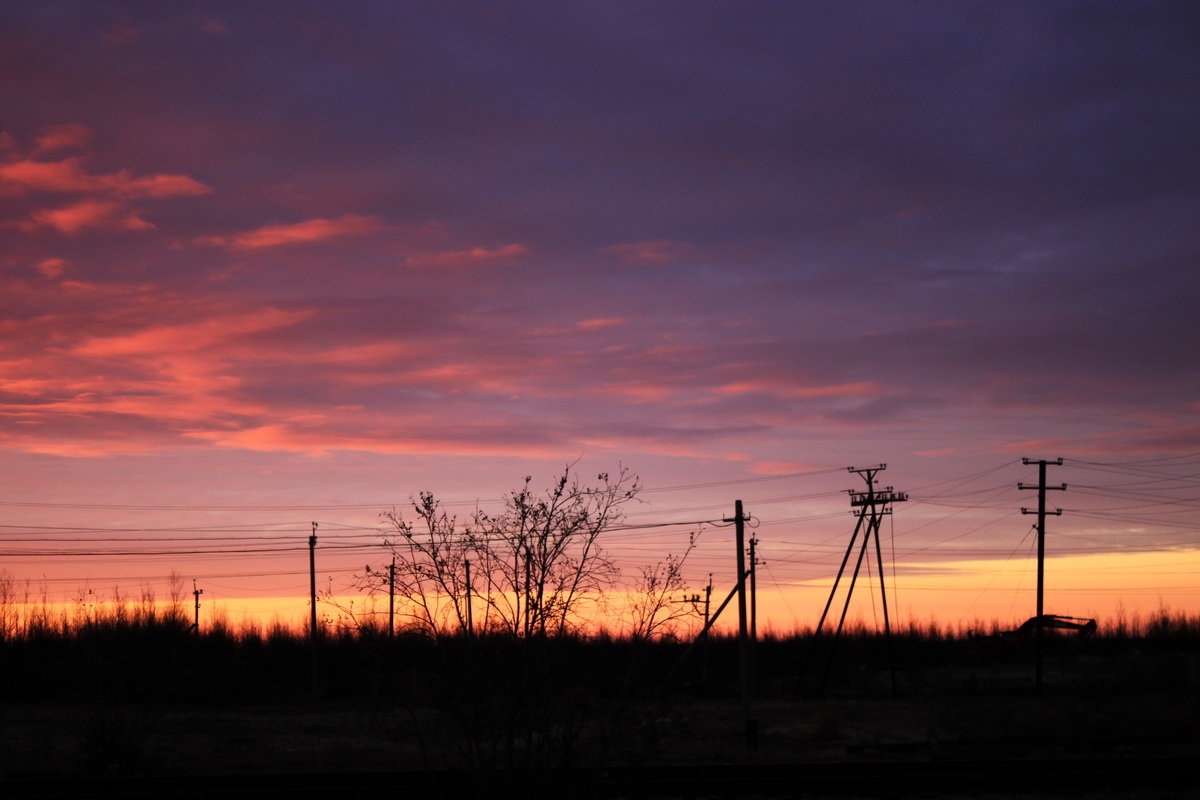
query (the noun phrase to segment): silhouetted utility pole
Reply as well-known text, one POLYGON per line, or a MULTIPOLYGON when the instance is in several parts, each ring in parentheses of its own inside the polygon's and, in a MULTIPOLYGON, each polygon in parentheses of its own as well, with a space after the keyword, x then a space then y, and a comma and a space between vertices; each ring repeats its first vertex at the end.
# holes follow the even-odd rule
POLYGON ((738 635, 742 702, 745 722, 745 736, 748 749, 757 750, 757 721, 753 716, 752 644, 749 633, 746 583, 747 575, 745 538, 745 517, 741 500, 736 500, 735 505, 735 516, 730 521, 735 524, 738 581, 737 590, 739 621, 738 635))
POLYGON ((708 577, 708 581, 705 592, 704 613, 705 629, 707 629, 709 625, 710 619, 711 597, 713 588, 713 575, 711 572, 708 577))
POLYGON ((1045 518, 1048 514, 1059 516, 1063 513, 1061 509, 1048 512, 1046 508, 1046 491, 1051 490, 1066 491, 1066 483, 1056 486, 1048 486, 1046 482, 1048 465, 1062 466, 1063 461, 1062 457, 1052 461, 1023 458, 1021 462, 1025 465, 1037 464, 1039 468, 1039 480, 1036 486, 1023 483, 1018 483, 1018 490, 1038 490, 1038 507, 1036 511, 1025 508, 1020 509, 1022 514, 1037 514, 1037 572, 1035 642, 1035 687, 1038 692, 1042 690, 1043 680, 1044 574, 1045 539, 1045 518))
MULTIPOLYGON (((703 643, 705 656, 707 658, 707 638, 710 631, 731 601, 743 591, 748 575, 744 570, 737 582, 725 598, 710 615, 709 606, 713 587, 711 574, 706 588, 705 607, 705 625, 689 645, 679 660, 679 664, 684 663, 698 643, 703 643)), ((707 659, 704 664, 704 678, 707 678, 707 659)))
POLYGON ((395 559, 394 555, 389 566, 389 595, 388 618, 388 639, 394 638, 395 597, 395 570, 396 566, 395 559))
POLYGON ((314 521, 312 525, 312 533, 309 538, 310 584, 310 619, 309 632, 311 656, 311 682, 312 700, 316 700, 319 694, 318 671, 318 640, 315 553, 318 523, 314 521))
POLYGON ((749 598, 750 602, 749 623, 750 658, 750 678, 752 694, 757 694, 758 686, 757 637, 757 588, 756 577, 758 561, 756 554, 757 538, 752 536, 749 541, 748 557, 749 561, 748 571, 749 575, 749 598))
MULTIPOLYGON (((847 471, 860 475, 867 484, 867 491, 850 490, 850 502, 858 520, 814 634, 814 644, 819 637, 840 582, 860 531, 864 532, 859 552, 834 637, 835 644, 842 631, 856 582, 873 537, 875 541, 875 551, 880 579, 880 588, 885 628, 885 642, 893 692, 896 692, 895 668, 892 661, 890 619, 887 603, 879 533, 882 517, 892 514, 891 503, 907 501, 907 495, 902 492, 896 492, 891 486, 881 489, 875 487, 875 479, 878 473, 886 469, 886 463, 870 468, 847 467, 847 471)), ((826 684, 833 658, 832 649, 822 679, 822 689, 826 684)))
POLYGON ((471 569, 471 563, 469 559, 465 559, 465 573, 466 611, 466 632, 468 637, 473 637, 473 621, 472 598, 471 569))
MULTIPOLYGON (((702 630, 707 631, 711 624, 711 599, 713 588, 713 574, 709 573, 708 580, 705 590, 704 607, 704 626, 702 630)), ((709 658, 707 638, 705 638, 702 648, 701 659, 701 678, 702 684, 707 685, 708 677, 708 662, 709 658)))
POLYGON ((748 553, 749 563, 750 631, 750 638, 752 642, 757 642, 757 603, 756 580, 756 568, 759 563, 756 554, 757 538, 752 537, 749 541, 749 549, 748 553))
POLYGON ((194 623, 192 627, 199 634, 200 606, 200 595, 203 594, 203 590, 199 590, 196 586, 196 582, 194 578, 193 583, 194 607, 194 623))

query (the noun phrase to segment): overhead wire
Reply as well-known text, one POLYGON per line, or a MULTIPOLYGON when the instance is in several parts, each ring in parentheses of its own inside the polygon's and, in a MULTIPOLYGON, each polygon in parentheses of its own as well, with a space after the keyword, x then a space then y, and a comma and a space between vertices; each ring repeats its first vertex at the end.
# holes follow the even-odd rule
MULTIPOLYGON (((89 548, 0 549, 0 557, 53 559, 63 563, 91 558, 93 564, 135 556, 155 560, 194 555, 218 560, 286 557, 308 549, 297 542, 308 533, 308 522, 244 522, 197 526, 125 527, 24 525, 0 524, 0 542, 37 544, 74 543, 95 545, 89 548), (168 534, 150 538, 102 535, 113 534, 168 534), (146 542, 144 547, 101 548, 104 544, 125 545, 146 542), (230 547, 237 543, 267 545, 278 541, 279 546, 230 547), (94 537, 74 538, 90 533, 102 534, 94 537), (168 545, 191 545, 176 549, 168 545)), ((1175 496, 1196 480, 1149 467, 1153 464, 1180 467, 1187 464, 1179 459, 1121 463, 1083 462, 1083 467, 1138 480, 1113 486, 1091 483, 1071 484, 1083 496, 1115 495, 1147 503, 1067 510, 1078 517, 1175 531, 1176 538, 1200 529, 1189 522, 1154 517, 1189 513, 1198 501, 1192 498, 1175 496), (1170 511, 1151 511, 1161 504, 1174 506, 1170 511), (1142 509, 1141 515, 1120 513, 1142 509)), ((950 513, 897 533, 894 518, 890 526, 894 595, 897 590, 899 560, 931 552, 941 557, 963 555, 987 558, 1007 551, 987 547, 951 548, 944 546, 1001 522, 1017 513, 1013 511, 923 547, 897 548, 896 541, 933 525, 942 524, 962 514, 1003 506, 991 505, 1012 488, 1009 484, 970 488, 971 483, 1017 463, 1008 461, 985 470, 919 487, 919 491, 942 487, 932 494, 911 496, 912 504, 956 509, 950 513)), ((626 517, 655 515, 659 521, 638 523, 633 520, 605 531, 604 538, 625 553, 649 552, 662 546, 664 536, 683 527, 726 526, 724 519, 661 521, 666 514, 722 508, 726 503, 629 513, 626 517)), ((143 510, 263 511, 378 508, 380 504, 348 504, 321 506, 120 506, 112 504, 15 503, 3 500, 0 505, 66 509, 143 510)), ((358 551, 381 547, 379 526, 323 521, 319 548, 332 556, 339 551, 358 551)), ((695 490, 841 472, 833 468, 779 475, 643 489, 644 493, 695 490)), ((772 559, 783 564, 816 566, 827 563, 828 544, 840 535, 818 542, 794 542, 795 549, 772 559)), ((1065 539, 1092 542, 1097 546, 1055 547, 1056 554, 1111 552, 1120 545, 1099 537, 1123 535, 1119 532, 1089 536, 1068 531, 1057 534, 1065 539)), ((762 519, 762 528, 834 519, 848 511, 762 519)), ((844 490, 775 496, 752 501, 756 505, 778 504, 838 496, 844 490)), ((706 553, 715 543, 696 551, 697 563, 723 564, 724 556, 706 553)), ((286 574, 282 573, 239 573, 243 576, 286 574)))

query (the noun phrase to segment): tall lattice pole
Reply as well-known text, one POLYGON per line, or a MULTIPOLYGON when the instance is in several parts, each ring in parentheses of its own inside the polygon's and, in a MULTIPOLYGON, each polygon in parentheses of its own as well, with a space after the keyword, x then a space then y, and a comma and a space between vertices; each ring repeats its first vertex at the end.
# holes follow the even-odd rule
POLYGON ((885 644, 893 692, 896 692, 895 666, 892 659, 890 617, 887 601, 879 533, 883 517, 892 514, 891 504, 908 500, 906 493, 896 491, 890 486, 881 489, 876 486, 877 474, 887 468, 885 463, 874 467, 864 468, 847 467, 847 471, 862 476, 867 486, 866 491, 849 490, 850 503, 857 517, 857 522, 815 632, 814 643, 819 636, 859 534, 863 534, 854 568, 846 593, 821 683, 822 689, 826 686, 833 659, 833 651, 842 631, 863 561, 868 559, 872 537, 875 543, 874 549, 880 577, 880 590, 884 612, 885 644))

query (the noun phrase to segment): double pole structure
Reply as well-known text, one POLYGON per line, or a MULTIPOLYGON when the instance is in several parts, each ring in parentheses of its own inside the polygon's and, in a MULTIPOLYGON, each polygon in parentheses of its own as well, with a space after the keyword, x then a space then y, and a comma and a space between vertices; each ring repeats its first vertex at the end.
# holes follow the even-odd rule
POLYGON ((1038 506, 1036 510, 1021 508, 1021 514, 1037 514, 1036 530, 1037 534, 1037 575, 1035 629, 1035 690, 1041 693, 1043 682, 1044 574, 1045 546, 1045 519, 1047 515, 1061 516, 1063 510, 1046 511, 1046 494, 1047 490, 1066 491, 1066 483, 1055 486, 1047 486, 1047 466, 1051 465, 1060 466, 1064 463, 1062 457, 1052 461, 1022 458, 1023 465, 1039 465, 1039 478, 1037 486, 1018 482, 1018 490, 1038 490, 1038 506))
MULTIPOLYGON (((879 533, 882 517, 892 514, 891 503, 907 501, 906 493, 896 491, 890 486, 880 489, 874 484, 877 474, 886 469, 886 464, 868 468, 847 467, 847 471, 861 476, 867 484, 866 491, 849 490, 851 506, 857 517, 857 523, 842 560, 836 577, 814 633, 813 641, 814 645, 820 636, 849 559, 861 532, 863 536, 856 563, 846 594, 842 611, 834 635, 835 643, 842 632, 854 589, 870 542, 874 539, 876 561, 879 575, 887 654, 893 694, 896 694, 896 677, 894 664, 892 660, 890 620, 879 533)), ((822 676, 822 690, 826 687, 833 658, 832 650, 822 676)))
MULTIPOLYGON (((698 643, 706 641, 709 632, 730 602, 736 597, 738 609, 738 632, 739 668, 745 739, 748 749, 754 751, 758 749, 758 723, 753 710, 755 677, 754 677, 756 629, 752 624, 756 601, 751 592, 749 598, 747 588, 755 585, 754 574, 757 561, 753 548, 748 567, 745 531, 745 524, 749 519, 744 512, 742 501, 736 500, 734 517, 722 520, 735 525, 737 583, 713 613, 709 614, 712 590, 712 577, 710 573, 704 600, 705 624, 680 659, 680 663, 686 660, 698 643)), ((752 547, 757 544, 757 540, 751 540, 752 547)))

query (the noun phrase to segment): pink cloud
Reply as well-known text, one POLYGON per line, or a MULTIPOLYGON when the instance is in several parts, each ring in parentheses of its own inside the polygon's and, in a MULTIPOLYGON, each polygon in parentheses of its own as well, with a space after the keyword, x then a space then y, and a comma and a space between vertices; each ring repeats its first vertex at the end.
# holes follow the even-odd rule
POLYGON ((1167 452, 1190 452, 1200 446, 1200 425, 1187 424, 1181 421, 1174 424, 1166 424, 1110 433, 1090 434, 1073 437, 1057 437, 1027 440, 999 445, 991 452, 1016 453, 1033 458, 1053 458, 1061 455, 1080 454, 1112 456, 1127 456, 1133 454, 1151 454, 1167 452))
POLYGON ((69 236, 75 235, 87 229, 118 231, 137 231, 151 229, 155 227, 122 203, 108 200, 85 199, 76 203, 56 209, 43 209, 34 211, 27 220, 17 224, 20 229, 29 232, 44 228, 51 228, 69 236))
POLYGON ((879 384, 872 382, 859 382, 821 386, 794 386, 779 380, 750 380, 725 384, 716 389, 717 394, 734 395, 761 393, 800 399, 852 396, 879 394, 882 390, 879 384))
POLYGON ((802 462, 793 462, 759 461, 751 469, 752 473, 764 475, 785 475, 802 472, 809 470, 814 469, 813 465, 802 462))
POLYGON ((80 158, 74 157, 58 161, 38 161, 27 159, 0 164, 0 183, 6 183, 22 189, 37 191, 62 192, 89 192, 98 189, 98 184, 95 178, 86 174, 82 168, 80 158))
POLYGON ((515 243, 492 248, 480 247, 464 250, 409 257, 405 263, 411 266, 455 268, 477 264, 517 259, 526 255, 531 251, 523 245, 515 243))
POLYGON ((172 354, 203 349, 251 334, 290 326, 313 316, 313 310, 289 311, 273 308, 255 310, 222 315, 184 324, 148 326, 131 334, 90 338, 75 348, 78 354, 91 356, 118 356, 172 354))
POLYGON ((603 249, 615 254, 625 261, 630 263, 661 264, 673 262, 681 258, 686 252, 688 248, 684 243, 672 240, 653 240, 640 242, 616 244, 603 249))
POLYGON ((100 178, 102 184, 114 192, 127 197, 162 198, 180 196, 191 196, 209 193, 211 188, 185 175, 157 174, 145 177, 130 177, 127 172, 122 172, 100 178))
POLYGON ((142 454, 152 449, 146 443, 126 438, 103 439, 90 441, 72 440, 68 441, 37 437, 19 437, 0 433, 0 442, 4 442, 6 446, 18 448, 27 452, 69 458, 99 458, 117 455, 142 454))
POLYGON ((287 245, 315 243, 333 238, 373 232, 385 227, 377 217, 348 214, 335 219, 318 218, 288 225, 271 225, 226 237, 207 237, 201 243, 226 246, 234 250, 248 250, 287 245))
POLYGON ((224 429, 235 424, 278 418, 282 406, 312 411, 303 401, 280 404, 249 391, 264 363, 310 363, 303 347, 281 347, 271 336, 310 317, 315 311, 249 307, 199 298, 176 297, 153 286, 93 285, 87 296, 73 302, 61 289, 62 283, 10 280, 5 289, 20 294, 22 303, 32 309, 51 302, 55 311, 0 321, 0 381, 6 390, 0 397, 0 442, 20 450, 68 456, 87 456, 152 451, 179 444, 185 431, 224 429))
POLYGON ((548 443, 532 442, 522 437, 502 434, 490 429, 433 431, 418 435, 380 434, 366 436, 344 433, 323 427, 284 423, 265 425, 237 430, 188 432, 186 436, 207 441, 219 447, 266 452, 291 452, 314 456, 327 456, 334 451, 349 450, 394 455, 417 455, 502 456, 536 458, 559 458, 570 455, 570 451, 548 443))
POLYGON ((185 175, 161 174, 137 177, 125 170, 109 174, 91 174, 84 170, 81 157, 72 157, 58 161, 41 161, 26 159, 0 164, 0 182, 18 190, 67 193, 110 194, 128 198, 161 198, 204 194, 210 192, 211 188, 185 175))
POLYGON ((127 24, 114 26, 114 27, 100 34, 100 38, 106 43, 110 45, 119 46, 130 44, 137 40, 142 33, 136 28, 127 24))
POLYGON ((605 393, 613 395, 635 403, 647 403, 664 401, 678 391, 677 386, 646 381, 627 381, 625 382, 605 385, 600 389, 605 393))
POLYGON ((44 276, 51 279, 57 279, 64 273, 67 262, 63 259, 59 258, 48 258, 39 262, 35 268, 44 276))
POLYGON ((617 317, 611 318, 593 318, 581 321, 576 326, 581 330, 589 331, 599 329, 624 325, 627 321, 623 318, 617 317))
POLYGON ((383 341, 335 348, 313 355, 313 359, 321 363, 354 366, 374 366, 386 363, 395 359, 421 353, 420 349, 416 346, 401 342, 383 341))
POLYGON ((92 133, 86 126, 78 124, 63 124, 47 128, 35 141, 35 152, 44 153, 67 148, 78 148, 84 146, 90 141, 92 133))

